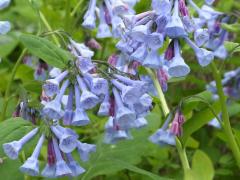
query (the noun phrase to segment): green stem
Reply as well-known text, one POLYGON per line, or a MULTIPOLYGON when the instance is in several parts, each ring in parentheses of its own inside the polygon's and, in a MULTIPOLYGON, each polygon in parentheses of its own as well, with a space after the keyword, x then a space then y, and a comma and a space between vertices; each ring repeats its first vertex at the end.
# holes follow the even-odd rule
POLYGON ((177 137, 176 139, 176 147, 178 151, 181 162, 183 167, 184 173, 184 175, 186 175, 186 171, 190 169, 190 167, 187 157, 185 149, 182 145, 179 139, 177 137))
POLYGON ((10 95, 11 86, 15 76, 17 70, 27 50, 28 49, 24 49, 21 53, 14 66, 12 70, 12 72, 9 80, 7 86, 5 93, 3 105, 2 111, 2 115, 0 121, 3 121, 5 119, 8 103, 10 95))
POLYGON ((151 69, 147 68, 146 69, 147 71, 154 83, 154 85, 158 93, 160 100, 162 110, 164 114, 164 116, 167 116, 168 115, 170 111, 167 104, 165 97, 162 90, 161 86, 158 81, 155 74, 151 69))
POLYGON ((73 17, 82 3, 83 3, 83 0, 79 0, 77 4, 71 13, 70 16, 73 17))
POLYGON ((214 62, 212 62, 211 65, 211 67, 215 81, 216 81, 217 93, 218 91, 219 98, 221 105, 222 116, 223 124, 223 128, 227 137, 227 141, 230 147, 237 162, 238 167, 240 168, 240 152, 234 136, 232 130, 231 125, 229 120, 229 116, 226 103, 226 98, 224 93, 222 84, 221 79, 221 74, 219 70, 217 68, 214 62))
MULTIPOLYGON (((46 26, 47 30, 51 32, 53 31, 50 25, 44 15, 40 10, 39 12, 40 18, 45 26, 46 26)), ((56 36, 54 35, 56 34, 52 34, 53 39, 56 44, 60 47, 61 45, 56 36)))
MULTIPOLYGON (((146 68, 146 69, 148 73, 151 77, 154 83, 154 85, 157 90, 160 100, 162 106, 161 107, 163 112, 166 118, 170 111, 167 104, 164 94, 163 94, 161 86, 159 82, 156 77, 156 76, 152 70, 148 68, 146 68)), ((176 136, 176 146, 180 159, 181 163, 183 167, 184 172, 184 176, 186 175, 186 171, 190 168, 186 153, 185 149, 182 145, 179 139, 176 136)))

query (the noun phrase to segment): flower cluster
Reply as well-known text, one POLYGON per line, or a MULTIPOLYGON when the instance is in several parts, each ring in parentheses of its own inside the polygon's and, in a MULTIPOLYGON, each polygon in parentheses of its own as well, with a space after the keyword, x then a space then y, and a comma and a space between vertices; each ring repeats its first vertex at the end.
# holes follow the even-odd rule
POLYGON ((213 60, 214 56, 224 59, 227 54, 227 52, 223 44, 224 40, 228 37, 228 33, 220 27, 222 22, 229 22, 229 17, 221 13, 216 11, 211 7, 207 5, 203 5, 201 9, 191 0, 188 1, 188 6, 186 5, 185 0, 177 0, 173 1, 165 0, 152 0, 152 6, 153 10, 141 13, 136 15, 132 14, 120 15, 124 24, 123 28, 121 28, 121 39, 116 46, 124 55, 128 62, 137 61, 143 66, 155 69, 158 71, 162 69, 166 69, 169 76, 174 77, 186 76, 190 72, 190 68, 185 62, 181 55, 180 41, 184 40, 194 51, 199 64, 204 67, 208 65, 213 60), (168 46, 163 54, 159 55, 159 49, 168 42, 168 46), (198 17, 191 16, 188 9, 191 8, 197 13, 198 17), (190 40, 192 36, 194 40, 190 40))
MULTIPOLYGON (((11 27, 11 24, 7 21, 0 21, 0 35, 5 34, 9 31, 10 31, 11 27)), ((4 8, 8 7, 11 1, 12 0, 0 0, 0 10, 4 9, 4 8)))
POLYGON ((132 9, 133 7, 139 0, 105 0, 100 3, 98 7, 97 6, 97 1, 95 0, 90 0, 88 8, 84 16, 84 20, 82 24, 83 27, 89 29, 94 29, 96 26, 96 15, 99 19, 99 23, 98 27, 97 38, 116 37, 120 37, 121 28, 125 27, 124 26, 123 22, 119 15, 130 14, 134 14, 134 10, 132 9))
MULTIPOLYGON (((20 168, 21 171, 30 175, 35 176, 39 175, 38 159, 40 155, 41 148, 45 139, 48 141, 48 162, 41 174, 45 177, 76 176, 86 171, 72 158, 71 153, 77 148, 81 159, 84 161, 88 160, 89 153, 93 152, 97 149, 95 145, 80 142, 78 134, 70 128, 63 127, 61 124, 65 126, 84 126, 90 123, 87 111, 98 106, 98 116, 110 116, 105 126, 106 132, 104 141, 107 143, 114 143, 121 139, 127 139, 131 138, 130 129, 142 127, 148 123, 144 118, 151 108, 152 104, 152 98, 147 93, 148 89, 148 85, 145 81, 138 80, 119 70, 106 62, 92 59, 95 53, 82 43, 78 43, 69 38, 69 44, 68 49, 76 59, 69 61, 68 66, 64 69, 52 68, 49 73, 51 79, 47 79, 43 85, 41 100, 42 108, 39 113, 42 120, 40 128, 36 128, 19 140, 4 144, 3 148, 6 154, 12 159, 16 159, 23 146, 38 133, 41 135, 33 153, 20 168), (107 66, 106 72, 98 67, 99 63, 107 66)), ((20 116, 31 121, 32 109, 28 108, 27 103, 21 103, 15 112, 15 116, 20 116)))

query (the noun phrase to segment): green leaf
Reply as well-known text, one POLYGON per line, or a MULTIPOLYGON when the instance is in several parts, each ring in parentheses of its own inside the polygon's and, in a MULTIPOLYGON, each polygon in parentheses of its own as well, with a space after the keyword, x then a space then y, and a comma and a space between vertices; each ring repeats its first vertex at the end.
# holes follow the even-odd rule
POLYGON ((233 53, 236 52, 240 51, 240 44, 238 43, 227 41, 223 43, 225 44, 224 45, 225 47, 228 51, 233 53))
POLYGON ((19 171, 19 167, 23 164, 18 159, 16 160, 4 159, 0 166, 0 172, 2 179, 4 176, 4 180, 23 180, 24 178, 24 174, 19 171))
POLYGON ((136 173, 146 176, 150 179, 156 180, 160 180, 169 179, 167 178, 163 178, 152 173, 132 165, 126 161, 124 161, 116 159, 105 159, 100 162, 92 165, 90 169, 86 172, 82 178, 82 180, 86 180, 91 179, 96 176, 99 175, 111 173, 114 169, 114 171, 116 170, 127 169, 136 173))
POLYGON ((10 34, 6 35, 3 36, 2 34, 0 37, 0 57, 5 57, 9 55, 14 49, 17 46, 18 42, 17 38, 10 34))
MULTIPOLYGON (((182 139, 184 143, 185 144, 189 136, 196 131, 206 124, 215 117, 212 112, 209 108, 208 108, 201 110, 201 111, 194 114, 193 117, 186 121, 188 122, 184 123, 183 128, 183 130, 184 128, 183 133, 184 131, 182 139)), ((213 104, 212 107, 215 111, 218 114, 220 111, 220 103, 217 102, 213 104)))
POLYGON ((1 123, 0 124, 0 130, 1 128, 0 135, 0 157, 3 157, 4 155, 3 149, 2 148, 2 144, 15 140, 17 140, 24 136, 28 132, 32 129, 32 124, 28 121, 25 120, 21 118, 11 118, 7 120, 6 120, 1 123))
POLYGON ((193 180, 191 179, 198 180, 212 180, 214 176, 214 168, 212 163, 210 159, 203 151, 199 150, 197 150, 194 155, 192 161, 192 169, 187 171, 186 175, 186 179, 189 180, 193 180))
POLYGON ((20 40, 29 51, 34 55, 40 58, 50 65, 54 67, 63 68, 66 66, 67 62, 73 58, 70 53, 58 47, 54 44, 48 40, 44 38, 32 35, 23 34, 20 36, 20 40))
POLYGON ((239 32, 240 26, 240 24, 235 23, 237 24, 230 24, 222 23, 221 25, 223 29, 225 29, 230 32, 239 32))

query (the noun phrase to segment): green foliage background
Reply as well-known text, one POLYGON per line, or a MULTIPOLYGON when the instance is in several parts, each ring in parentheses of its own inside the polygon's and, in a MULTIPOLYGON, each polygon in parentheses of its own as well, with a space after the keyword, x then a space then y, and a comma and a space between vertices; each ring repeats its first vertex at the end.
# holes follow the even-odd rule
MULTIPOLYGON (((97 144, 97 152, 92 155, 90 161, 86 163, 79 163, 88 170, 79 179, 120 180, 175 179, 183 179, 183 173, 179 158, 175 147, 165 147, 161 148, 149 142, 147 138, 159 128, 163 121, 162 115, 159 106, 159 101, 156 96, 154 109, 147 117, 149 125, 145 128, 133 132, 134 140, 124 141, 114 145, 104 145, 102 141, 106 119, 97 117, 94 111, 88 113, 92 122, 89 126, 74 129, 80 134, 81 140, 97 144)), ((61 29, 69 33, 76 40, 80 42, 95 36, 96 32, 91 32, 81 27, 82 17, 87 7, 88 0, 84 0, 73 17, 71 13, 79 0, 32 0, 32 4, 27 0, 13 0, 10 7, 0 12, 0 20, 9 20, 13 27, 11 32, 6 35, 0 37, 0 56, 3 60, 0 64, 0 115, 2 110, 3 97, 14 65, 24 47, 28 48, 29 52, 43 59, 47 59, 48 63, 55 66, 62 67, 69 54, 65 51, 57 48, 51 36, 39 39, 35 36, 22 34, 31 34, 35 35, 48 31, 39 19, 38 10, 43 13, 53 30, 61 29)), ((214 129, 206 125, 214 116, 208 106, 202 103, 197 98, 190 98, 184 105, 184 111, 187 121, 184 125, 184 133, 182 140, 187 148, 187 154, 192 166, 192 170, 188 172, 187 178, 196 180, 221 179, 240 179, 240 174, 232 155, 226 144, 226 138, 221 130, 214 129)), ((22 63, 17 70, 11 90, 6 116, 10 119, 0 122, 0 144, 18 139, 32 129, 32 125, 23 119, 11 119, 11 116, 16 106, 21 100, 30 99, 30 105, 37 107, 42 83, 34 80, 33 73, 35 71, 22 63)), ((220 112, 220 106, 218 102, 212 103, 211 94, 205 91, 205 85, 214 79, 209 67, 201 68, 197 63, 192 51, 184 46, 184 58, 191 68, 191 73, 184 79, 176 79, 169 82, 169 89, 166 96, 170 109, 174 108, 182 98, 197 94, 211 104, 216 112, 220 112)), ((36 136, 25 148, 19 159, 15 161, 10 160, 5 156, 0 146, 0 176, 6 180, 27 179, 24 175, 19 172, 18 168, 30 154, 35 146, 37 138, 36 136)), ((238 43, 240 43, 240 23, 232 25, 222 25, 229 31, 233 32, 236 39, 235 42, 227 42, 226 46, 232 53, 226 61, 217 60, 218 67, 224 67, 223 72, 237 68, 240 64, 238 43)), ((103 49, 95 52, 95 59, 106 60, 108 56, 117 51, 115 45, 117 41, 113 39, 98 39, 103 49)), ((239 121, 240 106, 239 102, 234 102, 228 108, 235 134, 240 142, 240 126, 239 121)), ((235 0, 218 0, 217 9, 229 14, 240 8, 240 1, 235 0)), ((150 8, 151 0, 141 0, 136 7, 136 12, 142 12, 150 8)), ((46 145, 41 151, 41 169, 46 164, 46 145)), ((78 154, 74 154, 79 161, 78 154)), ((44 179, 39 177, 30 179, 44 179)), ((202 4, 202 0, 196 3, 202 4)))

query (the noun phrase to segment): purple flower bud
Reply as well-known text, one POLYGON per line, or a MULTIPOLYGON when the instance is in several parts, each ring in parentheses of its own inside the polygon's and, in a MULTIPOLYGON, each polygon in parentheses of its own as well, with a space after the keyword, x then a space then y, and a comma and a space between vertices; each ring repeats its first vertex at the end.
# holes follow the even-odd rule
POLYGON ((163 91, 164 92, 166 92, 168 88, 168 84, 167 84, 169 77, 167 70, 163 68, 159 68, 161 69, 157 70, 157 77, 163 91))
POLYGON ((77 145, 77 149, 79 154, 82 161, 87 161, 89 158, 89 154, 92 152, 96 152, 96 145, 91 144, 83 143, 79 141, 78 141, 77 145))
POLYGON ((182 134, 182 126, 185 120, 185 119, 182 113, 180 113, 182 112, 178 110, 176 113, 171 126, 170 131, 171 133, 177 136, 181 136, 182 134))
POLYGON ((169 60, 170 60, 175 56, 174 53, 174 41, 172 40, 169 44, 167 50, 166 50, 164 55, 164 59, 169 60))
POLYGON ((3 149, 6 155, 11 159, 17 159, 18 155, 20 151, 24 145, 25 144, 31 139, 35 136, 38 131, 38 128, 35 128, 19 140, 17 141, 11 141, 13 142, 3 144, 3 149))
POLYGON ((53 137, 54 152, 55 150, 56 158, 56 172, 55 176, 58 177, 72 175, 72 171, 71 170, 68 166, 66 162, 63 160, 62 155, 58 146, 57 140, 54 138, 53 137))
POLYGON ((86 46, 93 49, 100 50, 102 49, 102 47, 96 39, 92 38, 89 39, 85 42, 86 46))
POLYGON ((108 64, 109 64, 115 67, 117 63, 118 59, 118 56, 115 54, 111 54, 113 55, 109 56, 108 60, 108 64))
POLYGON ((38 159, 41 149, 42 146, 45 138, 44 134, 42 134, 32 154, 19 169, 20 169, 21 172, 28 174, 32 176, 37 176, 39 173, 39 168, 38 159))

